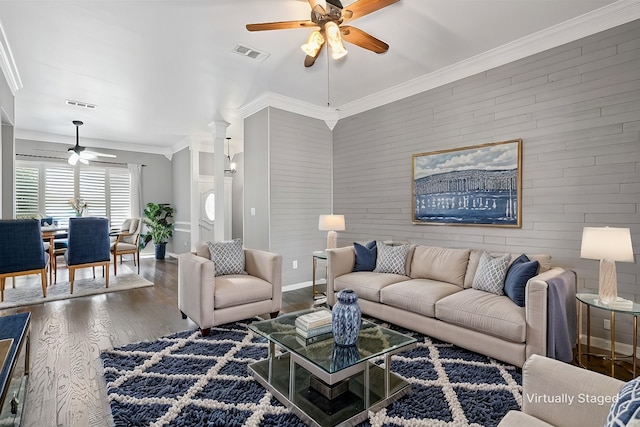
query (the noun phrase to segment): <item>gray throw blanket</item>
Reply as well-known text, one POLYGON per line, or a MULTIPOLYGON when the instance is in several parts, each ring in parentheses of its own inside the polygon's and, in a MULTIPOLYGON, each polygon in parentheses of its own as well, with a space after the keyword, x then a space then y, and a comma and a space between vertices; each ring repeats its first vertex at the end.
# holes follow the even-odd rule
POLYGON ((561 274, 547 281, 548 287, 548 309, 547 342, 547 356, 559 360, 566 362, 571 362, 573 358, 573 348, 577 341, 576 294, 576 285, 577 277, 575 271, 567 270, 561 274))

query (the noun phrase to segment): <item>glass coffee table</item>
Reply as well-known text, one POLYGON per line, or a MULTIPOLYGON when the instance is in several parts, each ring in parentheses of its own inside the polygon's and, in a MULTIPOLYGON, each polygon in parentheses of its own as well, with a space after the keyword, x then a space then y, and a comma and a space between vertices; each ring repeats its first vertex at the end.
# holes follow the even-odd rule
POLYGON ((410 391, 412 385, 390 370, 392 355, 416 346, 416 339, 363 320, 356 346, 342 347, 335 345, 331 334, 318 341, 309 343, 295 333, 295 321, 298 316, 323 309, 309 309, 288 314, 272 319, 252 323, 248 328, 269 341, 268 358, 249 365, 249 369, 255 379, 274 395, 282 403, 308 424, 321 427, 341 425, 352 426, 366 419, 370 410, 375 411, 387 406, 410 391), (378 357, 384 357, 384 364, 379 366, 371 360, 378 357))

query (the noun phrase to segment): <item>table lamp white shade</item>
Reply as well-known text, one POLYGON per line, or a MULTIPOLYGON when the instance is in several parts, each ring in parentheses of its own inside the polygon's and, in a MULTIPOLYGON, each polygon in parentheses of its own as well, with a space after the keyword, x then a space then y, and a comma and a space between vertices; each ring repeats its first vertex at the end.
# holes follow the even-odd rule
POLYGON ((617 299, 617 276, 616 272, 615 261, 628 262, 634 262, 634 258, 630 232, 630 228, 596 227, 584 227, 583 231, 581 249, 581 258, 600 260, 599 281, 599 298, 601 302, 607 304, 613 302, 617 299))
POLYGON ((345 230, 345 222, 344 215, 336 215, 333 214, 329 215, 320 215, 318 229, 322 231, 328 231, 327 238, 327 249, 332 249, 337 247, 337 235, 336 231, 341 231, 345 230))

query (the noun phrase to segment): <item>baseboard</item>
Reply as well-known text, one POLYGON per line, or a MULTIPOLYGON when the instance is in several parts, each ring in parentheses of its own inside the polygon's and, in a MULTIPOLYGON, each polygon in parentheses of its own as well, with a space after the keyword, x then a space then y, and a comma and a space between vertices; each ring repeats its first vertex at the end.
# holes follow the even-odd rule
MULTIPOLYGON (((283 286, 282 291, 285 292, 299 289, 308 287, 312 287, 313 283, 312 281, 305 281, 307 282, 302 282, 283 286)), ((321 279, 316 281, 316 285, 323 285, 327 284, 325 279, 321 279)))
POLYGON ((313 286, 311 281, 306 281, 308 282, 304 282, 286 285, 282 287, 282 291, 285 292, 313 286))
MULTIPOLYGON (((606 351, 610 350, 611 341, 605 339, 597 337, 591 337, 591 346, 606 351)), ((622 343, 615 341, 615 347, 616 353, 618 353, 631 356, 633 352, 633 345, 622 343)), ((585 335, 580 336, 580 340, 583 345, 583 351, 587 352, 586 351, 586 345, 587 339, 585 335)), ((635 353, 640 356, 640 349, 635 353)))

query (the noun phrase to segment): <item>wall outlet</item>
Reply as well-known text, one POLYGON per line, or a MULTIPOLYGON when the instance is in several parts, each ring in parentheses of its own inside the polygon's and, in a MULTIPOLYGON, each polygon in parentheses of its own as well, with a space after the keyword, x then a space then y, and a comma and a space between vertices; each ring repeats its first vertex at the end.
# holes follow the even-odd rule
POLYGON ((297 260, 293 260, 293 269, 297 269, 298 267, 298 262, 297 260))
POLYGON ((603 326, 605 330, 609 330, 611 329, 610 320, 608 319, 604 319, 603 326))
POLYGON ((255 216, 256 212, 256 209, 255 208, 251 208, 250 211, 250 215, 255 216))

